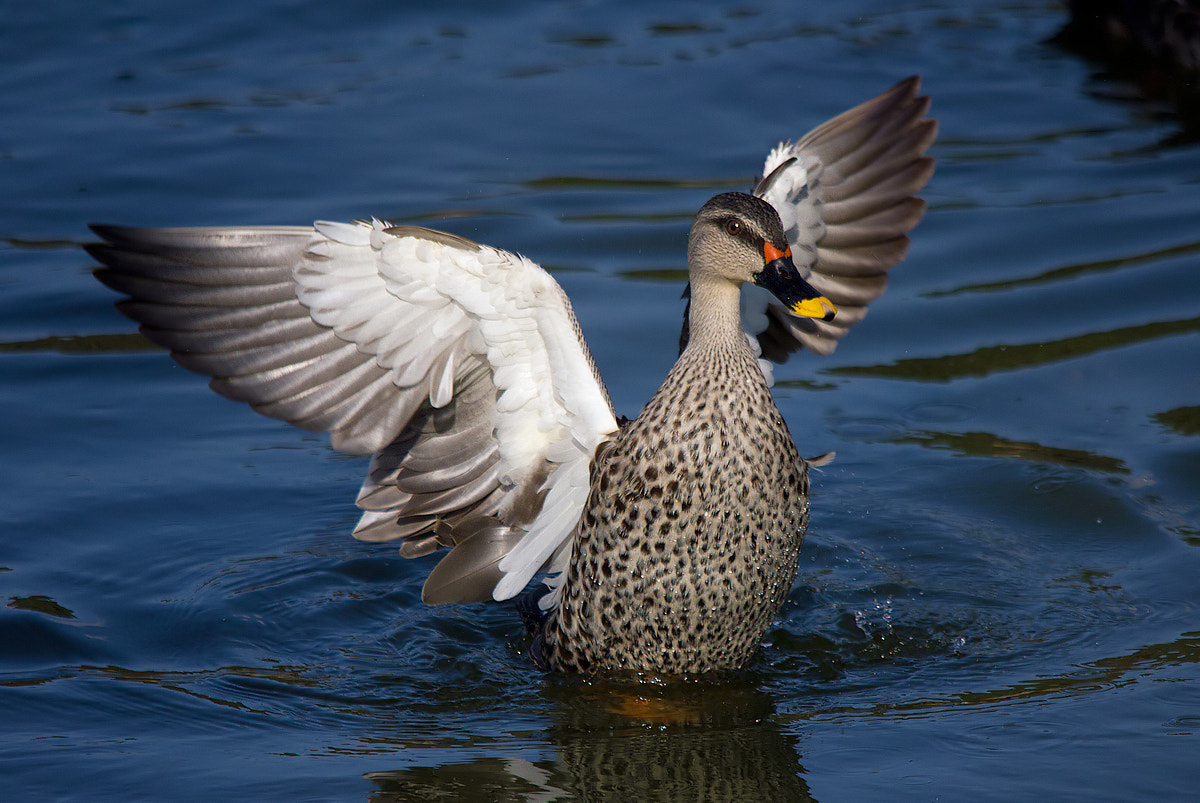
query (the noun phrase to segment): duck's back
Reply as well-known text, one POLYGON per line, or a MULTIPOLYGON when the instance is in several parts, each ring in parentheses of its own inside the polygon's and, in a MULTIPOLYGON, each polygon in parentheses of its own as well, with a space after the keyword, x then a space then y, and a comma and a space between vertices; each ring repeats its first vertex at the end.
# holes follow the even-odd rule
POLYGON ((545 623, 541 651, 550 667, 570 671, 626 669, 668 673, 700 672, 741 666, 750 659, 793 581, 808 516, 808 467, 799 456, 752 353, 739 344, 687 350, 640 416, 598 449, 591 470, 591 489, 558 608, 545 623))

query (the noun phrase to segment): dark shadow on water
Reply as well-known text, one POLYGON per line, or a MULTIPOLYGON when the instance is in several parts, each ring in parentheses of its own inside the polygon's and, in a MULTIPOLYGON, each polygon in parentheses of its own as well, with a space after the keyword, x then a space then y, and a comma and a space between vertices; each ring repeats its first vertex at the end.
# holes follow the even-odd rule
POLYGON ((1126 654, 1102 658, 1081 664, 1064 673, 1039 677, 996 689, 964 692, 940 698, 911 700, 898 703, 879 703, 867 709, 845 708, 822 711, 821 715, 850 714, 869 717, 884 716, 891 718, 907 716, 928 716, 931 711, 958 710, 966 706, 977 708, 991 708, 1030 699, 1044 699, 1091 694, 1099 689, 1114 688, 1127 684, 1130 678, 1166 667, 1200 664, 1200 631, 1182 633, 1176 641, 1143 646, 1126 654))
POLYGON ((1180 124, 1181 130, 1163 142, 1162 146, 1182 146, 1200 141, 1200 28, 1200 10, 1192 3, 1168 0, 1070 0, 1070 19, 1048 44, 1080 56, 1098 65, 1089 92, 1095 96, 1137 106, 1165 106, 1180 124))
POLYGON ((1190 436, 1200 435, 1200 406, 1185 406, 1155 414, 1153 418, 1157 423, 1181 435, 1190 436))
POLYGON ((1200 253, 1200 242, 1189 242, 1171 247, 1109 259, 1063 266, 1030 276, 997 282, 967 284, 947 290, 934 291, 924 294, 928 299, 974 293, 1003 291, 1075 279, 1082 276, 1109 272, 1188 255, 1200 253))
POLYGON ((745 679, 645 682, 609 679, 589 681, 552 677, 545 690, 554 707, 554 721, 545 740, 555 752, 553 758, 535 763, 523 758, 483 758, 462 763, 371 773, 366 777, 379 788, 369 797, 373 801, 579 800, 588 801, 813 801, 804 777, 794 737, 785 734, 777 721, 773 700, 745 679))
POLYGON ((1043 464, 1085 469, 1107 473, 1130 474, 1130 468, 1121 460, 1087 451, 1048 446, 1033 442, 1015 441, 984 432, 953 433, 928 431, 916 431, 892 439, 888 442, 900 444, 910 443, 937 449, 948 449, 962 455, 982 457, 1015 458, 1043 464))
POLYGON ((140 334, 114 334, 110 335, 53 336, 24 341, 0 342, 0 353, 54 353, 71 354, 114 353, 125 354, 163 350, 140 334))
POLYGON ((49 597, 42 595, 34 595, 23 597, 10 597, 7 607, 19 610, 33 611, 64 619, 75 619, 76 617, 73 611, 59 604, 49 597))
POLYGON ((861 376, 936 382, 946 382, 965 377, 982 377, 1001 372, 1050 364, 1160 338, 1200 331, 1200 317, 1187 319, 1161 321, 1125 327, 1047 342, 983 347, 969 353, 899 360, 888 365, 862 366, 848 366, 824 369, 823 374, 839 376, 861 376))

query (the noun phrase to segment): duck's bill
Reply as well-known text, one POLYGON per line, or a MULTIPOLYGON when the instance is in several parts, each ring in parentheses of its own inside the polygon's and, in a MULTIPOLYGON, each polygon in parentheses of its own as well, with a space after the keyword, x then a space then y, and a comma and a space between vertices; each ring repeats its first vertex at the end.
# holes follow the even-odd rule
POLYGON ((790 248, 781 252, 767 242, 764 246, 764 268, 754 279, 754 283, 766 289, 776 296, 792 314, 805 317, 819 318, 825 321, 830 321, 835 317, 837 310, 833 303, 821 294, 801 277, 792 260, 790 248))
POLYGON ((805 317, 820 318, 825 321, 832 321, 836 315, 837 309, 828 298, 818 295, 816 297, 805 299, 795 303, 788 308, 792 314, 805 317))

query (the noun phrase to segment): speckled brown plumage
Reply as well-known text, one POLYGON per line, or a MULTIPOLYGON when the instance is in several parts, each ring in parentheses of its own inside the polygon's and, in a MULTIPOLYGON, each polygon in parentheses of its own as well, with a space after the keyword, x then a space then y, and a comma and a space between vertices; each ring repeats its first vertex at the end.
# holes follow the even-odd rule
POLYGON ((796 449, 750 350, 733 348, 714 353, 695 353, 679 363, 637 420, 625 426, 598 454, 592 468, 592 491, 580 525, 579 546, 568 571, 561 605, 546 624, 543 653, 550 666, 565 671, 632 669, 669 673, 688 673, 741 666, 752 656, 792 582, 808 518, 808 470, 796 449))

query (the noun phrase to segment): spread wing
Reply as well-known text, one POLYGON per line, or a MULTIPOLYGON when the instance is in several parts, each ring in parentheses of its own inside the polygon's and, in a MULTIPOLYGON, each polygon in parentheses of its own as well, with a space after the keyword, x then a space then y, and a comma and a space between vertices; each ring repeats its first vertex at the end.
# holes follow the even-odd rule
POLYGON ((541 569, 561 569, 587 492, 588 468, 594 447, 618 427, 610 403, 564 292, 547 272, 523 257, 428 229, 372 223, 318 223, 313 227, 146 229, 93 226, 104 241, 87 248, 105 267, 96 271, 99 280, 129 297, 117 306, 183 366, 212 377, 211 388, 264 414, 313 431, 329 432, 334 448, 353 454, 374 455, 358 503, 364 512, 354 535, 372 541, 403 539, 402 555, 417 556, 447 545, 453 548, 432 571, 422 596, 433 603, 512 597, 541 569))
POLYGON ((850 326, 865 317, 868 304, 882 294, 887 284, 887 271, 904 257, 909 244, 908 233, 924 214, 925 202, 914 196, 933 174, 933 159, 923 154, 936 138, 936 121, 926 117, 931 102, 927 96, 918 96, 920 78, 912 76, 881 95, 835 117, 794 142, 780 144, 766 158, 762 180, 753 192, 777 209, 792 248, 794 262, 806 279, 837 306, 838 312, 832 322, 792 316, 756 286, 743 286, 743 313, 748 332, 757 336, 763 356, 780 363, 801 347, 822 355, 831 353, 850 326))

